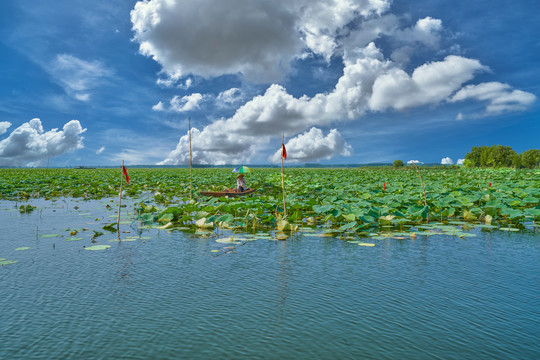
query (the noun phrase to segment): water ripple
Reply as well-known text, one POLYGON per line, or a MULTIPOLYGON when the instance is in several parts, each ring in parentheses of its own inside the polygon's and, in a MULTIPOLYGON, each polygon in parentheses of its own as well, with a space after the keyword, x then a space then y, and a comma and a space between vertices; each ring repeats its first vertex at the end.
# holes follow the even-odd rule
MULTIPOLYGON (((373 248, 358 247, 336 239, 304 236, 281 242, 258 240, 222 256, 212 257, 209 252, 217 246, 212 240, 194 238, 180 232, 149 232, 150 240, 116 244, 107 251, 97 252, 83 251, 83 243, 36 238, 34 226, 22 227, 23 222, 39 221, 40 228, 58 232, 57 218, 49 221, 32 214, 23 218, 0 220, 4 232, 19 234, 16 238, 0 235, 0 257, 21 256, 18 264, 0 267, 0 358, 48 359, 55 358, 107 359, 112 358, 146 359, 150 358, 289 359, 461 359, 465 358, 514 359, 540 358, 538 335, 540 331, 540 280, 537 237, 533 235, 478 233, 476 238, 468 239, 434 237, 411 240, 382 240, 373 248), (29 251, 14 253, 13 249, 24 245, 32 246, 29 251)), ((75 213, 71 219, 78 224, 82 218, 75 213)), ((56 208, 58 216, 72 216, 56 208)))

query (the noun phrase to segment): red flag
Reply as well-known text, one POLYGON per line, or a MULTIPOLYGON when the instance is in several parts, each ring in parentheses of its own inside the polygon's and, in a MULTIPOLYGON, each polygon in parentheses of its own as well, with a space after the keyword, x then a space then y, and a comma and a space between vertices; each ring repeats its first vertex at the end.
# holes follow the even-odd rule
POLYGON ((287 158, 287 154, 286 149, 284 144, 282 143, 281 159, 282 158, 286 160, 287 158))
POLYGON ((384 181, 383 186, 383 191, 387 190, 386 189, 386 184, 384 181))
POLYGON ((126 179, 126 182, 129 183, 130 179, 129 175, 128 175, 126 167, 122 165, 122 171, 126 179))

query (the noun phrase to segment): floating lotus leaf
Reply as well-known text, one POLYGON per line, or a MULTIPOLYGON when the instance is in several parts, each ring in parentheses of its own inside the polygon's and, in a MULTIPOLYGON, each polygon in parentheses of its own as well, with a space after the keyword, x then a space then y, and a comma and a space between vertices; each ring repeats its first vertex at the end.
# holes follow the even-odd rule
POLYGON ((358 245, 360 246, 373 247, 377 245, 373 243, 369 243, 359 242, 358 245))
POLYGON ((474 226, 477 228, 482 228, 491 229, 495 229, 498 227, 494 225, 483 224, 479 224, 474 226))
POLYGON ((18 262, 19 261, 13 260, 0 259, 0 266, 8 265, 13 264, 18 262))
POLYGON ((426 231, 418 231, 417 230, 416 235, 420 235, 429 236, 437 235, 437 233, 436 232, 426 231))
POLYGON ((251 236, 255 237, 253 238, 260 239, 265 239, 272 238, 272 236, 270 234, 266 233, 258 233, 251 236))
POLYGON ((93 246, 85 247, 85 250, 97 251, 100 250, 105 250, 111 247, 111 245, 95 245, 93 246))
POLYGON ((314 234, 314 236, 321 237, 333 237, 334 235, 334 234, 330 232, 331 233, 325 233, 327 232, 323 233, 314 234))
POLYGON ((471 233, 461 233, 459 236, 459 238, 470 237, 475 237, 478 235, 471 233))
POLYGON ((410 235, 410 233, 406 232, 394 232, 390 234, 394 237, 398 236, 396 237, 402 237, 404 236, 409 237, 410 235))
POLYGON ((514 232, 518 232, 521 230, 514 228, 503 227, 499 228, 499 230, 504 231, 514 232))
POLYGON ((66 238, 63 240, 68 241, 79 241, 84 239, 81 237, 68 237, 70 238, 66 238))
POLYGON ((21 251, 30 249, 30 247, 18 247, 20 248, 16 248, 15 251, 21 251))
POLYGON ((243 239, 234 238, 221 238, 216 240, 217 243, 231 243, 235 244, 237 243, 241 243, 243 239))
POLYGON ((50 238, 57 237, 60 235, 58 234, 44 234, 39 236, 42 238, 50 238))

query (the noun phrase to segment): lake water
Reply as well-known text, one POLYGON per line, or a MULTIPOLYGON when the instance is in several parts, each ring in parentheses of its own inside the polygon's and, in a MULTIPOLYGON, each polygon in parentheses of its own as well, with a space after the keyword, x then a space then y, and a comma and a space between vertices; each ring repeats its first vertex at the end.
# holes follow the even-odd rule
POLYGON ((185 232, 148 229, 139 234, 139 224, 128 221, 130 204, 122 211, 121 237, 140 236, 132 241, 115 242, 117 235, 101 229, 107 222, 116 222, 115 201, 37 201, 23 202, 36 205, 37 209, 27 215, 18 212, 19 203, 0 201, 0 258, 18 262, 0 267, 0 359, 405 359, 540 359, 540 236, 537 228, 514 233, 498 231, 472 230, 476 237, 420 236, 416 239, 364 240, 377 244, 369 247, 307 232, 284 241, 256 240, 243 243, 232 251, 227 244, 216 243, 216 237, 205 238, 185 232), (91 246, 94 230, 106 233, 96 238, 97 244, 112 245, 108 250, 86 252, 85 247, 91 246), (77 241, 65 241, 74 237, 82 237, 77 241))

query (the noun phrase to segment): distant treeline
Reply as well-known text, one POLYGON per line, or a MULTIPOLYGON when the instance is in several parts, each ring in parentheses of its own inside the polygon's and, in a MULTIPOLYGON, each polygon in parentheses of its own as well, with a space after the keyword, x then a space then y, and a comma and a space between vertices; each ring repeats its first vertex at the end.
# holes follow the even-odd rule
POLYGON ((467 153, 464 160, 463 165, 470 168, 477 167, 485 167, 498 168, 502 167, 525 168, 540 168, 540 150, 536 149, 530 149, 519 154, 510 147, 509 146, 495 145, 490 147, 486 146, 473 147, 471 152, 467 153))

